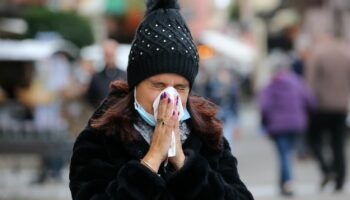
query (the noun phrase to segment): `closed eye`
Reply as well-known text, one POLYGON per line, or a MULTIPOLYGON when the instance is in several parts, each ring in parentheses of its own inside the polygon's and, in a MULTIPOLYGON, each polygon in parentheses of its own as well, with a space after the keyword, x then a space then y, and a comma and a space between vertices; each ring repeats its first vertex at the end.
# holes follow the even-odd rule
POLYGON ((179 91, 186 91, 190 88, 186 85, 176 85, 174 88, 179 91))
POLYGON ((152 87, 159 89, 161 89, 165 88, 165 84, 163 83, 157 82, 153 82, 151 83, 152 87))

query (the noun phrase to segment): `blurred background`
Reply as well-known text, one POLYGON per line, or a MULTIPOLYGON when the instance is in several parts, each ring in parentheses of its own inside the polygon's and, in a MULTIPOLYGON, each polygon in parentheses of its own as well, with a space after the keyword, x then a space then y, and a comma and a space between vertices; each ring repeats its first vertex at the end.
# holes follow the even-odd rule
MULTIPOLYGON (((349 113, 350 73, 350 0, 180 0, 181 11, 189 25, 198 48, 201 60, 199 74, 192 92, 206 97, 220 106, 218 116, 224 123, 224 134, 231 144, 232 151, 238 159, 238 168, 241 178, 257 199, 281 199, 291 196, 283 192, 280 181, 280 151, 275 148, 275 140, 268 128, 264 114, 276 111, 284 103, 278 100, 280 91, 271 92, 272 106, 265 108, 260 96, 273 81, 282 79, 276 67, 283 65, 285 71, 293 74, 309 93, 312 102, 295 121, 303 119, 305 125, 298 128, 295 147, 291 148, 292 179, 295 199, 350 199, 350 188, 346 176, 350 158, 348 130, 350 123, 349 113), (334 190, 331 176, 322 167, 318 154, 321 147, 330 162, 340 157, 333 168, 343 168, 338 178, 342 184, 340 190, 334 190), (317 125, 334 120, 340 129, 322 138, 318 133, 324 130, 317 125), (325 116, 324 121, 316 120, 319 115, 325 116), (312 122, 320 129, 310 129, 312 122), (335 134, 340 136, 334 139, 335 134)), ((124 79, 131 42, 145 9, 143 0, 0 0, 0 200, 56 200, 71 199, 68 185, 69 161, 74 140, 84 127, 95 108, 108 92, 108 84, 114 79, 124 79)), ((287 108, 296 97, 284 84, 274 87, 291 95, 286 102, 287 108)))

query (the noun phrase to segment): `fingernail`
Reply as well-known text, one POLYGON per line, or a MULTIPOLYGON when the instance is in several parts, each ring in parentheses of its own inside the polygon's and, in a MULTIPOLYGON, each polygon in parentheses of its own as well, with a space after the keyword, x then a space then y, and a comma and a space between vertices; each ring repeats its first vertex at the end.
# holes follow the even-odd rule
POLYGON ((163 99, 164 97, 164 93, 162 93, 160 97, 160 99, 163 99))
POLYGON ((173 111, 173 117, 175 115, 175 111, 173 111))
POLYGON ((178 110, 178 117, 180 113, 178 110))
POLYGON ((178 104, 178 98, 176 101, 176 107, 178 104))
POLYGON ((167 93, 164 93, 164 98, 168 97, 167 96, 167 93))
POLYGON ((171 101, 170 97, 168 100, 168 103, 172 102, 171 101))

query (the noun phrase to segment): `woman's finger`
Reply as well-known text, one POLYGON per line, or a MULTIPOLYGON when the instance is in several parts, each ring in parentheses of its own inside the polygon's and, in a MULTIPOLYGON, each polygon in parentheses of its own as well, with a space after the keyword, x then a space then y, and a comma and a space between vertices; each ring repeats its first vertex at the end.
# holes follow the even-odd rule
POLYGON ((174 101, 169 95, 170 94, 166 94, 168 95, 167 101, 166 104, 167 102, 166 108, 164 114, 164 118, 167 122, 172 116, 172 114, 174 110, 174 101))
POLYGON ((166 127, 165 132, 170 134, 171 133, 173 132, 171 131, 175 131, 175 128, 177 121, 178 118, 175 111, 172 111, 171 115, 167 120, 165 125, 166 127))
POLYGON ((158 109, 157 120, 156 118, 157 122, 157 123, 161 123, 162 121, 163 119, 164 121, 165 114, 164 114, 166 110, 167 104, 167 95, 164 91, 164 93, 162 93, 160 99, 158 109))

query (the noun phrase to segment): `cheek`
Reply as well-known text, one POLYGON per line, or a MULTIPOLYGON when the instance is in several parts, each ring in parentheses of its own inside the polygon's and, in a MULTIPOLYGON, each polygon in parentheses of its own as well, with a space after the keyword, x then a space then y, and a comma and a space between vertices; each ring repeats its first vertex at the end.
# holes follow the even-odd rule
POLYGON ((147 113, 153 114, 153 102, 157 96, 158 94, 159 93, 149 90, 139 90, 141 91, 137 93, 139 103, 143 106, 147 113))
POLYGON ((146 107, 147 112, 150 112, 148 113, 153 114, 153 103, 156 98, 159 94, 155 92, 150 92, 147 94, 146 101, 145 103, 147 104, 146 107))

